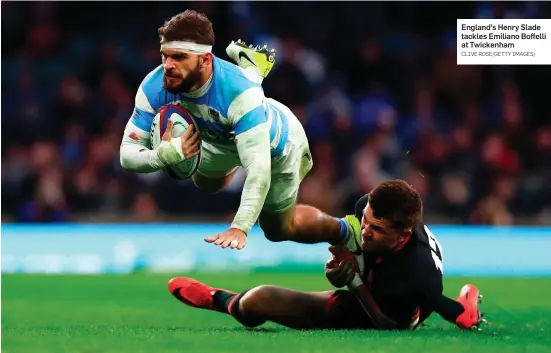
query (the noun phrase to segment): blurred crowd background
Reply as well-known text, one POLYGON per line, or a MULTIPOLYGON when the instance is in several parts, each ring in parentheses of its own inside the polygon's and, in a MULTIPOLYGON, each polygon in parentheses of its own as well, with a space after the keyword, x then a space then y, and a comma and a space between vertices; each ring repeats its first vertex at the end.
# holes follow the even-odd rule
POLYGON ((231 40, 242 39, 255 44, 266 44, 277 49, 277 64, 264 83, 265 94, 288 105, 304 124, 313 150, 314 168, 301 186, 300 200, 338 216, 349 212, 358 198, 384 179, 401 177, 413 185, 424 197, 426 222, 473 224, 551 224, 551 66, 456 66, 456 18, 550 18, 551 4, 544 2, 425 2, 421 3, 325 2, 2 2, 2 121, 2 221, 7 222, 121 221, 229 221, 238 207, 244 176, 241 171, 227 190, 211 197, 198 192, 191 181, 177 182, 160 173, 137 175, 124 171, 119 165, 119 147, 123 129, 132 111, 136 89, 146 74, 160 63, 157 28, 173 15, 190 7, 206 13, 213 22, 216 36, 215 55, 228 60, 224 50, 231 40))

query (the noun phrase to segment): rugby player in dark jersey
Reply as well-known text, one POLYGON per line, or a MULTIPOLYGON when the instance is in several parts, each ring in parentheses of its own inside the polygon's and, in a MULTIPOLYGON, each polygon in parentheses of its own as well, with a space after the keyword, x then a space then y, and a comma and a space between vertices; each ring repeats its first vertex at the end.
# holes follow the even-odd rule
POLYGON ((349 224, 354 224, 354 231, 357 247, 350 246, 350 242, 329 246, 332 257, 325 265, 326 278, 337 288, 349 288, 319 292, 303 292, 275 286, 261 286, 238 293, 211 287, 191 278, 177 277, 169 281, 169 291, 180 301, 193 307, 212 310, 232 315, 237 321, 248 327, 255 327, 270 321, 295 329, 416 329, 433 311, 464 330, 478 327, 484 321, 478 307, 480 295, 475 285, 467 284, 461 290, 458 298, 454 300, 443 295, 442 272, 442 250, 432 232, 421 221, 423 212, 421 198, 411 186, 402 180, 391 180, 379 185, 357 202, 354 214, 346 217, 349 224))

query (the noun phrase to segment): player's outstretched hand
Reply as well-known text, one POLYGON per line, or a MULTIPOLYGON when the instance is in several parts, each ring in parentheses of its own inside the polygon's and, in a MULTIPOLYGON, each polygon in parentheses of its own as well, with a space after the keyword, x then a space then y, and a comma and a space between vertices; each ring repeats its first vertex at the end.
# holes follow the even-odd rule
POLYGON ((229 246, 233 249, 237 249, 239 250, 243 249, 246 245, 247 239, 246 233, 239 229, 234 228, 230 228, 230 229, 224 232, 208 238, 205 238, 205 242, 213 243, 216 245, 220 245, 223 249, 229 246))

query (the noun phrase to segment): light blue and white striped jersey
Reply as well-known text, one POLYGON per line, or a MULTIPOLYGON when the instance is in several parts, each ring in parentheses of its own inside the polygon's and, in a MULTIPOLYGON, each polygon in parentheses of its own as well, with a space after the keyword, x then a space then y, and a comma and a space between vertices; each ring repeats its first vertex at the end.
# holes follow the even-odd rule
POLYGON ((214 56, 213 65, 213 74, 210 80, 200 90, 190 93, 171 94, 163 88, 163 65, 159 66, 147 75, 141 84, 137 92, 135 106, 131 121, 135 126, 149 133, 155 115, 162 106, 169 104, 179 104, 188 111, 193 117, 201 134, 201 139, 214 145, 235 146, 234 139, 239 134, 245 132, 262 123, 266 122, 270 130, 271 157, 277 157, 281 155, 287 142, 289 131, 289 123, 286 116, 275 106, 268 101, 260 84, 240 67, 214 56))

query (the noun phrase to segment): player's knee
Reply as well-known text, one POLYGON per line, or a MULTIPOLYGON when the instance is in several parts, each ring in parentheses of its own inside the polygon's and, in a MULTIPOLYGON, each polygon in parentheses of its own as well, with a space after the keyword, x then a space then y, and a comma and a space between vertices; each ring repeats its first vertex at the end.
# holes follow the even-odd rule
POLYGON ((260 215, 259 224, 264 233, 266 238, 270 241, 274 242, 278 242, 290 240, 293 240, 294 236, 293 223, 293 219, 291 214, 286 214, 290 212, 285 212, 285 214, 268 214, 264 213, 260 215))
POLYGON ((272 242, 279 242, 284 240, 281 233, 276 230, 272 229, 274 228, 264 229, 263 227, 263 229, 266 239, 272 242))
POLYGON ((242 314, 247 315, 262 315, 262 310, 265 305, 269 305, 269 299, 271 295, 273 287, 268 285, 263 285, 254 288, 248 291, 241 299, 239 303, 239 310, 242 314))
POLYGON ((291 227, 287 227, 284 225, 276 225, 274 226, 261 227, 267 239, 272 242, 279 242, 293 239, 291 227))

